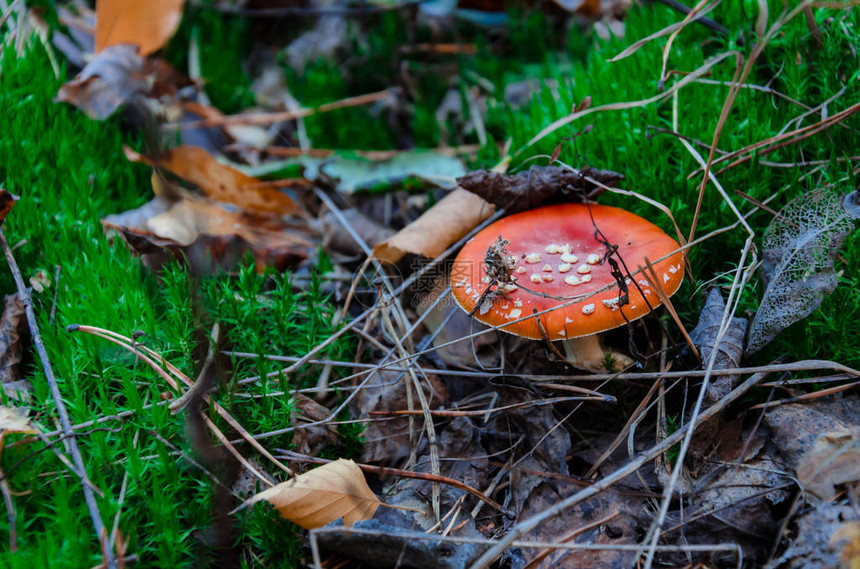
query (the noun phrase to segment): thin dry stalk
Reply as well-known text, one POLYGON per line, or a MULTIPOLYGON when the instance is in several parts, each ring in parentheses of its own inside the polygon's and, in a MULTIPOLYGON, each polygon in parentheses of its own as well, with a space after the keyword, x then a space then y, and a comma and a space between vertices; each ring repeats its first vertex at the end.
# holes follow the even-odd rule
MULTIPOLYGON (((666 72, 670 51, 675 39, 686 26, 693 21, 700 12, 704 12, 710 0, 700 0, 686 15, 673 32, 670 35, 663 49, 662 67, 659 82, 658 84, 662 86, 665 82, 667 76, 666 72)), ((721 2, 716 2, 708 8, 711 9, 721 2)))
POLYGON ((311 108, 304 107, 293 111, 287 111, 275 113, 252 113, 226 116, 190 122, 165 124, 162 128, 166 130, 194 129, 203 128, 250 125, 251 126, 267 126, 275 123, 288 121, 345 108, 365 105, 384 100, 396 94, 397 89, 385 89, 385 90, 347 98, 341 100, 311 108))
MULTIPOLYGON (((638 545, 606 544, 575 544, 552 542, 514 540, 510 543, 511 547, 538 549, 554 548, 575 551, 601 551, 638 552, 642 547, 638 545)), ((328 527, 312 529, 309 533, 314 569, 323 569, 317 538, 321 533, 337 533, 369 536, 377 538, 390 535, 383 530, 379 530, 359 528, 354 527, 328 527)), ((657 545, 657 550, 661 552, 700 553, 709 553, 721 551, 734 553, 738 562, 736 566, 739 569, 743 566, 743 553, 739 545, 734 543, 724 544, 688 545, 657 545)), ((404 540, 415 540, 441 542, 456 544, 475 544, 488 546, 491 550, 502 541, 480 538, 442 536, 417 532, 406 532, 401 535, 404 540)), ((473 564, 472 569, 478 566, 473 564)))
MULTIPOLYGON (((83 481, 88 478, 85 465, 72 429, 72 425, 40 332, 33 307, 30 289, 26 287, 19 268, 6 239, 4 232, 0 228, 0 242, 9 265, 19 295, 23 303, 31 335, 53 398, 64 434, 68 440, 68 448, 74 462, 76 475, 82 480, 82 486, 84 497, 96 535, 100 536, 104 533, 105 529, 92 488, 83 481)), ((109 569, 116 567, 116 560, 111 552, 105 552, 105 563, 109 569)))
MULTIPOLYGON (((560 501, 553 506, 513 526, 504 537, 497 541, 472 565, 473 569, 486 569, 508 548, 513 546, 519 537, 533 530, 546 520, 583 501, 613 486, 682 440, 694 431, 694 425, 698 424, 691 421, 674 433, 652 447, 624 466, 592 485, 560 501)), ((715 404, 700 414, 700 421, 703 422, 719 414, 730 404, 743 395, 766 376, 762 372, 753 375, 715 404)), ((642 546, 634 546, 633 550, 641 552, 642 546)), ((662 546, 656 546, 655 551, 660 550, 662 546)))
MULTIPOLYGON (((587 524, 568 533, 559 540, 559 544, 565 544, 578 536, 608 523, 619 515, 618 510, 613 513, 608 515, 603 518, 587 524)), ((557 547, 552 547, 542 551, 527 565, 525 569, 533 569, 540 566, 540 563, 557 549, 557 547)))
POLYGON ((2 493, 7 514, 7 521, 9 529, 9 551, 13 554, 17 552, 17 540, 16 517, 16 513, 11 491, 9 487, 4 472, 0 468, 0 490, 2 493))
MULTIPOLYGON (((195 383, 175 366, 163 358, 153 350, 143 345, 134 343, 128 338, 112 331, 91 326, 73 325, 68 329, 92 334, 112 342, 133 353, 153 369, 160 376, 177 392, 182 392, 176 380, 152 358, 157 358, 173 375, 190 387, 195 383)), ((241 424, 217 402, 212 402, 207 393, 202 397, 207 403, 211 403, 218 414, 248 442, 259 452, 291 477, 293 472, 270 454, 263 446, 259 444, 241 424)), ((204 415, 205 421, 217 438, 227 440, 217 427, 204 415)), ((270 485, 272 483, 253 468, 249 470, 270 485)), ((243 458, 239 461, 245 464, 250 464, 243 458)))

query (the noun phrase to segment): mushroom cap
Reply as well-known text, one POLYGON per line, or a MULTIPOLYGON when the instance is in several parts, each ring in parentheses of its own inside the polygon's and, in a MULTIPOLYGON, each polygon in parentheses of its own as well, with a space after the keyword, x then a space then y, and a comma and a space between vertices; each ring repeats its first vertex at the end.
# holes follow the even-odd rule
POLYGON ((648 256, 665 292, 670 296, 676 292, 683 280, 684 261, 677 242, 652 223, 634 214, 618 208, 593 204, 560 204, 543 207, 509 216, 490 225, 466 243, 453 264, 451 276, 452 293, 459 305, 481 322, 515 335, 536 339, 544 337, 537 322, 538 317, 550 341, 591 335, 615 328, 642 317, 662 303, 639 268, 648 256), (501 237, 509 241, 507 248, 512 276, 517 280, 501 295, 504 284, 488 294, 480 309, 474 309, 487 287, 486 251, 501 237), (619 286, 605 257, 607 248, 595 238, 595 225, 609 243, 618 246, 618 254, 639 286, 626 277, 630 303, 619 307, 619 286), (554 309, 536 317, 526 318, 534 313, 554 309))

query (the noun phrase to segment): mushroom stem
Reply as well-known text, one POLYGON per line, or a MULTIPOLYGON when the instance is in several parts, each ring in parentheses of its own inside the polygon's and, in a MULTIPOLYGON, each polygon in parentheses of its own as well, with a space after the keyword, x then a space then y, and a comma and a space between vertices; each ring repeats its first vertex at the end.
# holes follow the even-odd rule
POLYGON ((626 355, 604 347, 601 341, 602 334, 593 334, 588 336, 569 339, 563 342, 566 357, 569 363, 575 367, 593 372, 616 371, 624 368, 634 363, 633 359, 626 355), (607 363, 612 362, 611 369, 607 369, 607 363))

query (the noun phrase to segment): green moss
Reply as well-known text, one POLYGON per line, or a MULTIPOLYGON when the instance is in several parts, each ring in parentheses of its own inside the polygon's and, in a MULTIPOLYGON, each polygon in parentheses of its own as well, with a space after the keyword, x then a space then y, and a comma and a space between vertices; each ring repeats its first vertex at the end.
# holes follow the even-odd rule
MULTIPOLYGON (((205 337, 216 319, 227 329, 227 346, 264 353, 301 354, 331 334, 333 312, 317 285, 302 293, 293 293, 289 281, 275 275, 259 276, 244 268, 236 279, 228 276, 197 281, 177 265, 169 266, 158 281, 120 242, 107 239, 99 221, 105 215, 139 206, 151 197, 148 168, 128 163, 121 152, 123 143, 140 144, 114 120, 97 124, 69 106, 51 102, 63 79, 54 77, 42 47, 31 47, 20 59, 7 48, 0 62, 0 122, 5 126, 0 142, 0 185, 22 197, 3 225, 26 280, 41 269, 53 277, 55 265, 60 267, 60 280, 34 299, 40 328, 73 424, 130 410, 137 411, 126 422, 110 421, 78 438, 91 480, 106 496, 99 500, 102 518, 108 525, 120 511, 120 527, 142 566, 195 566, 208 555, 202 539, 212 521, 212 480, 165 445, 156 434, 190 456, 197 454, 185 434, 184 415, 172 415, 165 406, 144 409, 168 389, 163 380, 125 351, 94 337, 64 332, 66 326, 74 323, 101 326, 129 336, 138 329, 146 333, 140 340, 193 377, 207 343, 205 337), (121 505, 118 499, 124 475, 128 475, 128 491, 121 505), (57 285, 57 316, 52 324, 48 319, 57 285)), ((4 449, 1 459, 12 489, 31 493, 15 497, 19 552, 0 549, 0 567, 90 567, 102 559, 77 480, 49 451, 30 456, 42 443, 4 449)), ((253 552, 259 559, 276 565, 298 557, 300 550, 295 531, 282 528, 277 547, 273 547, 275 530, 269 517, 248 511, 237 538, 249 551, 262 544, 269 549, 253 552)), ((281 428, 289 422, 289 396, 268 396, 257 399, 224 394, 218 396, 248 430, 260 432, 281 428)), ((31 416, 46 429, 53 429, 56 412, 41 368, 36 361, 26 370, 33 387, 31 416)), ((293 377, 243 389, 246 394, 259 396, 316 380, 303 369, 293 377)), ((234 380, 275 369, 265 360, 250 362, 237 361, 229 379, 234 380)), ((9 271, 0 271, 0 293, 15 292, 9 271)), ((347 342, 333 344, 327 355, 343 358, 352 346, 347 342)), ((0 540, 7 542, 6 517, 0 523, 0 540)), ((290 437, 284 436, 270 443, 289 447, 290 437)), ((219 420, 219 425, 231 436, 233 431, 219 420)))

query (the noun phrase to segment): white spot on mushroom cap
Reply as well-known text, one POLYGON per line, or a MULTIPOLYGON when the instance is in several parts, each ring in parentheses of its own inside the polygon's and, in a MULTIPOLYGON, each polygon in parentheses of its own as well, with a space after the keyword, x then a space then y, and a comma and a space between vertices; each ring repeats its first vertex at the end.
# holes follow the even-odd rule
POLYGON ((566 317, 565 320, 565 324, 572 324, 574 321, 568 317, 566 317))
POLYGON ((564 279, 565 283, 572 286, 575 286, 580 284, 580 279, 574 275, 570 275, 564 279))
POLYGON ((599 263, 601 258, 600 255, 599 255, 592 253, 587 256, 586 263, 594 265, 599 263))
POLYGON ((678 267, 674 266, 670 266, 669 268, 669 272, 672 274, 674 274, 678 271, 678 267))
POLYGON ((557 335, 561 337, 566 337, 566 331, 563 329, 562 329, 558 331, 557 335))
POLYGON ((664 273, 663 274, 663 282, 666 283, 670 281, 671 279, 668 274, 664 273))
POLYGON ((582 276, 580 280, 581 283, 586 283, 591 281, 592 279, 592 275, 590 274, 586 274, 582 276))
POLYGON ((519 308, 523 306, 523 303, 521 299, 515 299, 514 302, 514 306, 519 308))
POLYGON ((591 304, 584 305, 582 308, 582 313, 586 315, 589 315, 595 312, 595 306, 592 302, 591 304))
POLYGON ((563 254, 568 254, 570 253, 572 248, 570 244, 568 243, 563 243, 560 248, 560 252, 563 254))
POLYGON ((518 286, 512 283, 507 283, 504 287, 507 292, 513 292, 517 290, 518 286))
POLYGON ((520 274, 524 274, 526 271, 526 269, 524 267, 520 266, 516 268, 516 273, 520 274))
POLYGON ((571 270, 572 266, 571 264, 567 263, 561 263, 558 267, 558 271, 561 273, 565 273, 571 270))
POLYGON ((612 309, 610 310, 617 311, 619 308, 619 298, 614 298, 601 300, 605 307, 612 309))
POLYGON ((552 272, 552 266, 549 264, 545 264, 542 269, 545 272, 552 272))
POLYGON ((533 283, 538 283, 542 282, 541 275, 534 273, 530 275, 530 281, 533 283))
POLYGON ((577 272, 581 274, 587 274, 591 272, 591 267, 586 264, 583 264, 578 267, 577 272))
POLYGON ((543 281, 548 282, 552 282, 554 279, 552 275, 543 275, 543 281))
POLYGON ((560 250, 559 246, 555 244, 550 244, 545 248, 545 252, 549 254, 557 254, 561 251, 560 250))
POLYGON ((525 261, 530 264, 534 264, 540 262, 541 260, 541 255, 538 253, 531 253, 525 256, 525 261))
POLYGON ((510 311, 508 315, 508 319, 515 319, 519 318, 522 312, 519 308, 515 308, 510 311))
POLYGON ((561 260, 562 262, 571 264, 576 263, 579 261, 579 257, 574 254, 567 252, 563 254, 562 253, 561 260))

